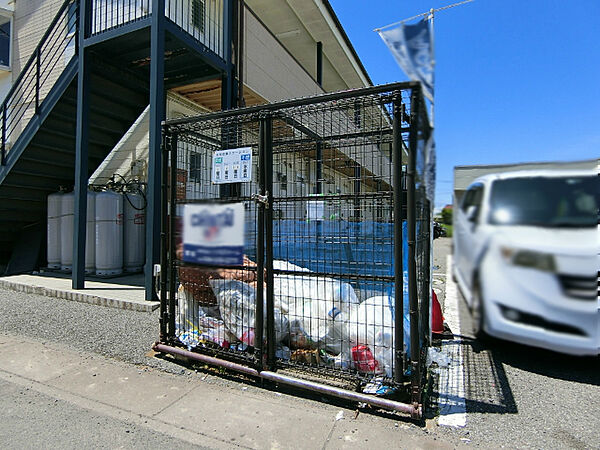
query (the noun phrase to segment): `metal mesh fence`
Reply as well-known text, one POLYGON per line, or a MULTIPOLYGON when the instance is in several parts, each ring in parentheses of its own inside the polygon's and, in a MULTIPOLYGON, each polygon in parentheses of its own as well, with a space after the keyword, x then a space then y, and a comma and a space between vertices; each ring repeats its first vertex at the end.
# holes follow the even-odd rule
MULTIPOLYGON (((415 84, 398 84, 213 114, 168 122, 165 128, 165 147, 170 155, 170 177, 164 191, 164 207, 170 197, 170 231, 164 243, 167 260, 162 262, 170 284, 161 288, 162 341, 228 359, 237 359, 260 368, 291 369, 298 374, 316 373, 332 381, 346 379, 378 390, 384 386, 399 388, 412 378, 418 386, 423 352, 429 333, 429 213, 416 152, 422 152, 429 132, 427 118, 415 104, 424 102, 415 84), (191 205, 221 205, 214 229, 202 228, 207 240, 226 220, 227 210, 244 209, 244 253, 240 263, 199 265, 187 262, 182 221, 191 205), (249 148, 250 164, 216 165, 216 150, 220 152, 249 148), (411 315, 411 288, 416 292, 415 314, 411 315), (417 177, 405 176, 412 166, 417 177), (415 180, 417 185, 412 192, 406 187, 415 180), (419 337, 411 342, 411 327, 419 337), (248 175, 251 170, 248 182, 235 182, 248 175), (411 343, 418 342, 418 349, 411 351, 411 343), (231 181, 220 185, 215 179, 231 181), (414 227, 412 240, 410 219, 414 227)), ((209 216, 200 208, 194 209, 203 221, 209 216)))

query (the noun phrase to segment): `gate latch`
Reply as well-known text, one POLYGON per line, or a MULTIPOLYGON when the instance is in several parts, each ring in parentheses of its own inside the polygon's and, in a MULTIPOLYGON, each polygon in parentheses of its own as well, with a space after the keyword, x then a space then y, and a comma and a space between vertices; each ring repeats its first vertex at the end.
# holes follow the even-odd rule
POLYGON ((258 203, 259 203, 263 204, 265 208, 269 208, 268 192, 267 191, 265 195, 256 194, 252 194, 251 198, 258 203))

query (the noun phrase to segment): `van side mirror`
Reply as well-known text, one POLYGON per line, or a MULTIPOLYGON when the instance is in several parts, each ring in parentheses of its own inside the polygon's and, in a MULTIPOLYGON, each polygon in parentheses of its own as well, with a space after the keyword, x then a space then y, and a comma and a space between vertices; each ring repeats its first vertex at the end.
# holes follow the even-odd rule
POLYGON ((473 205, 472 205, 467 208, 466 213, 466 217, 468 221, 475 223, 477 219, 478 211, 478 210, 477 206, 473 205))

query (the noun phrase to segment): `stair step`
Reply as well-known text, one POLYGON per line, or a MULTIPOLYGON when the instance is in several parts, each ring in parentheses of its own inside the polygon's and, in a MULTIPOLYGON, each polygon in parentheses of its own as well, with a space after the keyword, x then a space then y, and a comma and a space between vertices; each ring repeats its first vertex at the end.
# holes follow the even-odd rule
POLYGON ((13 188, 8 186, 4 186, 0 191, 0 200, 10 200, 12 205, 12 202, 26 202, 37 203, 45 205, 47 200, 47 196, 45 193, 38 191, 26 191, 22 189, 18 188, 13 188))
POLYGON ((31 223, 40 220, 40 218, 44 218, 45 215, 40 207, 38 211, 32 211, 31 209, 25 210, 4 210, 0 208, 0 213, 2 216, 2 222, 6 222, 10 223, 21 222, 31 223))
POLYGON ((92 94, 107 96, 112 99, 114 99, 117 103, 128 104, 134 107, 140 104, 148 104, 148 95, 138 91, 128 88, 121 83, 104 77, 92 76, 91 89, 92 94))
MULTIPOLYGON (((120 105, 102 97, 96 97, 94 96, 90 103, 90 111, 92 115, 96 114, 100 116, 108 117, 119 122, 128 122, 131 124, 139 115, 147 105, 147 103, 142 107, 137 109, 120 105)), ((64 99, 64 105, 72 108, 76 108, 76 99, 64 99)))
MULTIPOLYGON (((54 129, 47 127, 43 127, 38 131, 38 135, 51 135, 63 141, 58 142, 62 143, 65 148, 71 148, 74 152, 75 146, 75 133, 70 133, 62 129, 54 129)), ((115 142, 109 138, 104 138, 97 134, 92 135, 90 132, 90 143, 104 148, 112 149, 115 142)))
MULTIPOLYGON (((27 155, 33 158, 42 159, 46 157, 50 158, 55 157, 61 160, 67 161, 72 161, 71 165, 74 167, 75 155, 75 147, 65 148, 59 145, 53 145, 45 143, 40 140, 35 140, 30 144, 27 155)), ((88 148, 88 157, 92 160, 98 160, 98 164, 105 158, 107 154, 105 145, 101 147, 94 145, 90 145, 88 148)))
MULTIPOLYGON (((113 121, 110 119, 103 117, 99 120, 94 120, 94 115, 92 115, 92 119, 90 122, 90 126, 91 130, 95 130, 99 132, 113 135, 119 137, 123 135, 121 131, 123 125, 121 122, 113 121), (109 124, 108 122, 115 122, 119 125, 116 126, 112 123, 109 124)), ((53 111, 50 118, 54 121, 59 121, 71 123, 75 126, 76 124, 76 115, 70 116, 53 111)))
POLYGON ((41 178, 53 180, 70 180, 75 178, 75 168, 59 168, 55 167, 51 170, 49 170, 47 165, 40 163, 27 162, 23 161, 24 162, 19 161, 19 164, 10 172, 10 176, 14 175, 18 175, 21 177, 41 178))

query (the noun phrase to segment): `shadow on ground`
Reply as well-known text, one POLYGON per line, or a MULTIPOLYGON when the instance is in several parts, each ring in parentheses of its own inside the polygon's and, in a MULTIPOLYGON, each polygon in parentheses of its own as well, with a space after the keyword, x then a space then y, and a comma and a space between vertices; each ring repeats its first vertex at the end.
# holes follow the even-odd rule
POLYGON ((495 339, 489 339, 483 342, 474 343, 480 350, 490 353, 496 362, 530 372, 556 379, 592 385, 600 387, 600 357, 579 357, 563 354, 506 341, 495 339))

